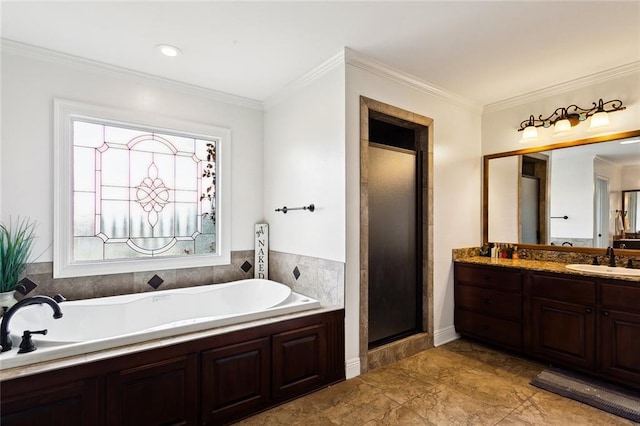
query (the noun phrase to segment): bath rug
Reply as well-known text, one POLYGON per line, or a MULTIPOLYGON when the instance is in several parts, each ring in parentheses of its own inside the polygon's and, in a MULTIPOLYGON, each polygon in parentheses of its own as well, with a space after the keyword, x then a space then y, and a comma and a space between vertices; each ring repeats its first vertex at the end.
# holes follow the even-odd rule
POLYGON ((530 383, 535 386, 548 391, 589 405, 630 420, 640 423, 640 393, 632 390, 617 386, 580 374, 556 368, 548 368, 536 376, 530 383))

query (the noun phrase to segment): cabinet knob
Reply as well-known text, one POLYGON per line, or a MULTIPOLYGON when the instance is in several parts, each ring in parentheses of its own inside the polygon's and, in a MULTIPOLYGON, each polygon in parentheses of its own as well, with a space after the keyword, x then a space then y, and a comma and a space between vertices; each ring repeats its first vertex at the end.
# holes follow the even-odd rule
POLYGON ((590 308, 586 308, 585 311, 587 313, 592 313, 592 309, 590 308))
POLYGON ((603 315, 605 316, 609 316, 609 312, 607 311, 603 311, 603 315))

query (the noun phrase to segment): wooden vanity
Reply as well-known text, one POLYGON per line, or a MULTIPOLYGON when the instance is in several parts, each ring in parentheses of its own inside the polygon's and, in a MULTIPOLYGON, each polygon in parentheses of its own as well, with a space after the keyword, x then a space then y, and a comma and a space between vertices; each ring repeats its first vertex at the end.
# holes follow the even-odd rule
POLYGON ((563 270, 562 265, 550 268, 547 262, 539 262, 546 267, 536 267, 535 261, 516 261, 485 258, 471 258, 467 260, 459 260, 454 263, 455 326, 458 333, 560 366, 577 370, 640 389, 640 278, 614 279, 608 277, 573 273, 563 270))

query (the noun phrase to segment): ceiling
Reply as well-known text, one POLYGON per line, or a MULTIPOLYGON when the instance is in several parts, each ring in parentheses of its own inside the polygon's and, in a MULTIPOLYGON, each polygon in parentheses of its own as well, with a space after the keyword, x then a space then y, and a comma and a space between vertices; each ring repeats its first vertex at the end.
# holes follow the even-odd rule
POLYGON ((347 47, 440 88, 485 105, 631 63, 640 60, 640 1, 584 1, 572 2, 546 1, 481 1, 405 2, 395 1, 259 2, 115 1, 103 2, 1 1, 2 38, 62 52, 133 70, 260 101, 265 100, 347 47), (178 46, 184 53, 176 58, 163 57, 154 48, 160 42, 178 46))

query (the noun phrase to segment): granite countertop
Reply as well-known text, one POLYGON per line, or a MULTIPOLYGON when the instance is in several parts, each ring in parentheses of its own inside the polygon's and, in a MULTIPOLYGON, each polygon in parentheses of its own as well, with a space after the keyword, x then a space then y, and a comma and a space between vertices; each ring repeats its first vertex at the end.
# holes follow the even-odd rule
POLYGON ((512 259, 496 258, 477 256, 456 257, 455 262, 461 263, 465 263, 503 267, 549 272, 561 273, 586 277, 594 277, 606 279, 613 279, 640 283, 640 276, 615 276, 578 271, 567 269, 565 263, 538 260, 520 259, 512 259))

